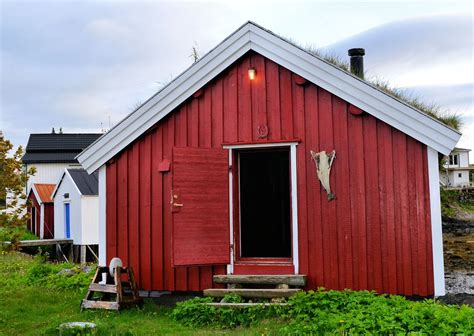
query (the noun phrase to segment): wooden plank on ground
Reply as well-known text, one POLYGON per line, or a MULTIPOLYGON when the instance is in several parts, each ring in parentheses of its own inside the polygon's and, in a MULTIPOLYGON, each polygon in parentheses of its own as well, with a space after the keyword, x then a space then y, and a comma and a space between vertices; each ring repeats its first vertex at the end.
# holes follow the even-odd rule
POLYGON ((101 292, 106 293, 111 293, 116 294, 117 292, 117 287, 116 285, 112 285, 95 283, 91 283, 89 287, 89 291, 101 292))
POLYGON ((85 309, 101 309, 114 310, 118 310, 120 305, 116 302, 106 301, 101 301, 83 300, 82 303, 81 307, 85 309))
POLYGON ((286 284, 290 286, 301 287, 305 287, 307 278, 306 275, 214 275, 213 279, 215 283, 234 284, 248 284, 271 285, 286 284))
POLYGON ((272 298, 289 297, 295 294, 301 290, 299 289, 207 289, 203 291, 204 296, 215 297, 223 297, 228 294, 236 294, 242 297, 247 298, 272 298))

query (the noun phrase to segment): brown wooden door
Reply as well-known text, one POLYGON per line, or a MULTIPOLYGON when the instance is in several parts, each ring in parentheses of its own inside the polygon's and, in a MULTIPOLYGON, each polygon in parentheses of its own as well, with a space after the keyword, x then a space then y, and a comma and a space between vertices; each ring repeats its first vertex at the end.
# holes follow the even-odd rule
POLYGON ((226 264, 230 263, 229 212, 229 183, 228 152, 222 149, 178 148, 174 148, 172 165, 173 185, 170 205, 173 213, 173 262, 175 266, 221 264, 226 264))

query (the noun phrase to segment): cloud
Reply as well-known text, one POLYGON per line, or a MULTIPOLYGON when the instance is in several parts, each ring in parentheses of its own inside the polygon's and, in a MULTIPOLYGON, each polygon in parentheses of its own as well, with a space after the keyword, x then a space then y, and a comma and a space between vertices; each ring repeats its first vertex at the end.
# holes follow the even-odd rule
MULTIPOLYGON (((302 41, 326 42, 372 27, 377 27, 331 46, 346 58, 346 48, 363 45, 367 50, 366 65, 371 72, 381 74, 400 86, 428 86, 439 85, 446 81, 461 83, 470 71, 472 64, 472 28, 463 15, 419 18, 378 26, 383 22, 408 15, 399 4, 360 3, 349 11, 346 4, 318 3, 272 3, 272 11, 268 11, 268 4, 253 3, 250 7, 239 3, 145 2, 46 2, 0 2, 0 36, 1 42, 0 59, 0 128, 16 143, 25 143, 30 132, 50 132, 51 127, 63 127, 64 131, 91 130, 100 131, 101 125, 115 124, 131 111, 137 102, 146 100, 160 88, 160 82, 166 82, 183 71, 192 63, 190 47, 197 43, 202 54, 211 49, 249 18, 280 34, 302 41), (346 24, 356 16, 364 19, 346 24)), ((447 106, 457 106, 461 109, 468 105, 469 94, 467 90, 449 91, 449 97, 439 92, 430 95, 447 106)), ((426 4, 409 6, 409 15, 437 12, 439 7, 426 4)), ((444 7, 465 10, 457 5, 449 3, 444 7)), ((429 96, 426 90, 419 93, 429 96)))
POLYGON ((474 73, 473 52, 473 27, 472 16, 465 14, 419 17, 385 24, 358 34, 331 45, 326 46, 325 50, 330 50, 347 59, 347 50, 354 47, 366 48, 365 67, 370 76, 379 75, 389 78, 394 85, 399 86, 430 85, 434 83, 451 84, 467 83, 472 82, 472 73, 474 73))

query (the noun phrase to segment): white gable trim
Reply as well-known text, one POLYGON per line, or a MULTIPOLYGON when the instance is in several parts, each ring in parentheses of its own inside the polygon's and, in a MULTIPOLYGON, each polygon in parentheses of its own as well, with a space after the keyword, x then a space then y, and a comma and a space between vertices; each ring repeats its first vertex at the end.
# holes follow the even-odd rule
POLYGON ((37 201, 40 206, 43 204, 43 203, 35 187, 35 184, 33 184, 31 188, 30 192, 32 191, 34 194, 37 201))
POLYGON ((83 196, 75 182, 71 175, 69 173, 67 168, 65 168, 58 181, 54 190, 51 197, 53 200, 56 194, 59 189, 60 185, 65 177, 67 175, 71 181, 75 188, 77 192, 80 196, 83 196))
POLYGON ((60 176, 52 193, 51 197, 53 200, 54 201, 55 196, 61 184, 66 172, 66 167, 60 176))
POLYGON ((89 174, 93 172, 151 127, 171 112, 194 93, 220 73, 248 51, 253 50, 326 90, 332 93, 441 153, 448 155, 460 137, 459 133, 434 119, 393 97, 386 94, 370 84, 311 54, 249 21, 221 43, 123 120, 76 157, 89 174))

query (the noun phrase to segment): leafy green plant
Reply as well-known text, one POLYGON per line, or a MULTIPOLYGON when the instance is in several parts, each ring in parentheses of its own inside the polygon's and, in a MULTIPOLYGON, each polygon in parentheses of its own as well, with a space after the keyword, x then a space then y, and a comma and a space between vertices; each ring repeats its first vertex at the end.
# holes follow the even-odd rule
MULTIPOLYGON (((248 307, 244 307, 236 309, 232 308, 211 306, 206 304, 213 302, 213 298, 208 297, 204 298, 198 298, 178 303, 170 315, 174 320, 178 321, 187 326, 196 327, 230 328, 241 327, 247 327, 263 320, 274 318, 281 315, 284 308, 279 306, 266 307, 262 304, 248 307)), ((227 294, 224 299, 225 302, 234 303, 240 303, 244 300, 237 295, 233 294, 227 294)))
MULTIPOLYGON (((288 299, 288 306, 278 306, 266 307, 262 305, 253 307, 236 309, 228 308, 219 308, 205 304, 213 302, 212 298, 198 298, 178 304, 170 316, 187 326, 200 327, 233 328, 239 326, 248 326, 260 321, 271 319, 286 322, 278 332, 284 334, 328 334, 332 335, 367 334, 434 334, 438 335, 459 334, 471 334, 474 330, 474 310, 467 306, 463 307, 443 305, 433 300, 427 300, 420 302, 410 301, 401 296, 383 295, 367 291, 335 291, 322 289, 315 291, 302 292, 288 299)), ((229 295, 226 300, 242 300, 229 295)))
POLYGON ((28 272, 25 278, 26 285, 36 285, 51 289, 59 289, 82 290, 88 287, 92 278, 95 267, 92 267, 89 272, 85 272, 80 266, 67 263, 59 263, 55 264, 46 261, 44 256, 40 255, 35 257, 35 262, 28 272))
POLYGON ((400 296, 378 295, 374 292, 362 291, 327 291, 321 289, 317 291, 302 292, 289 299, 290 307, 285 317, 291 321, 281 332, 293 334, 388 334, 411 333, 445 335, 452 334, 471 334, 474 330, 474 310, 467 306, 458 307, 439 304, 433 300, 427 300, 420 302, 410 301, 400 296))

